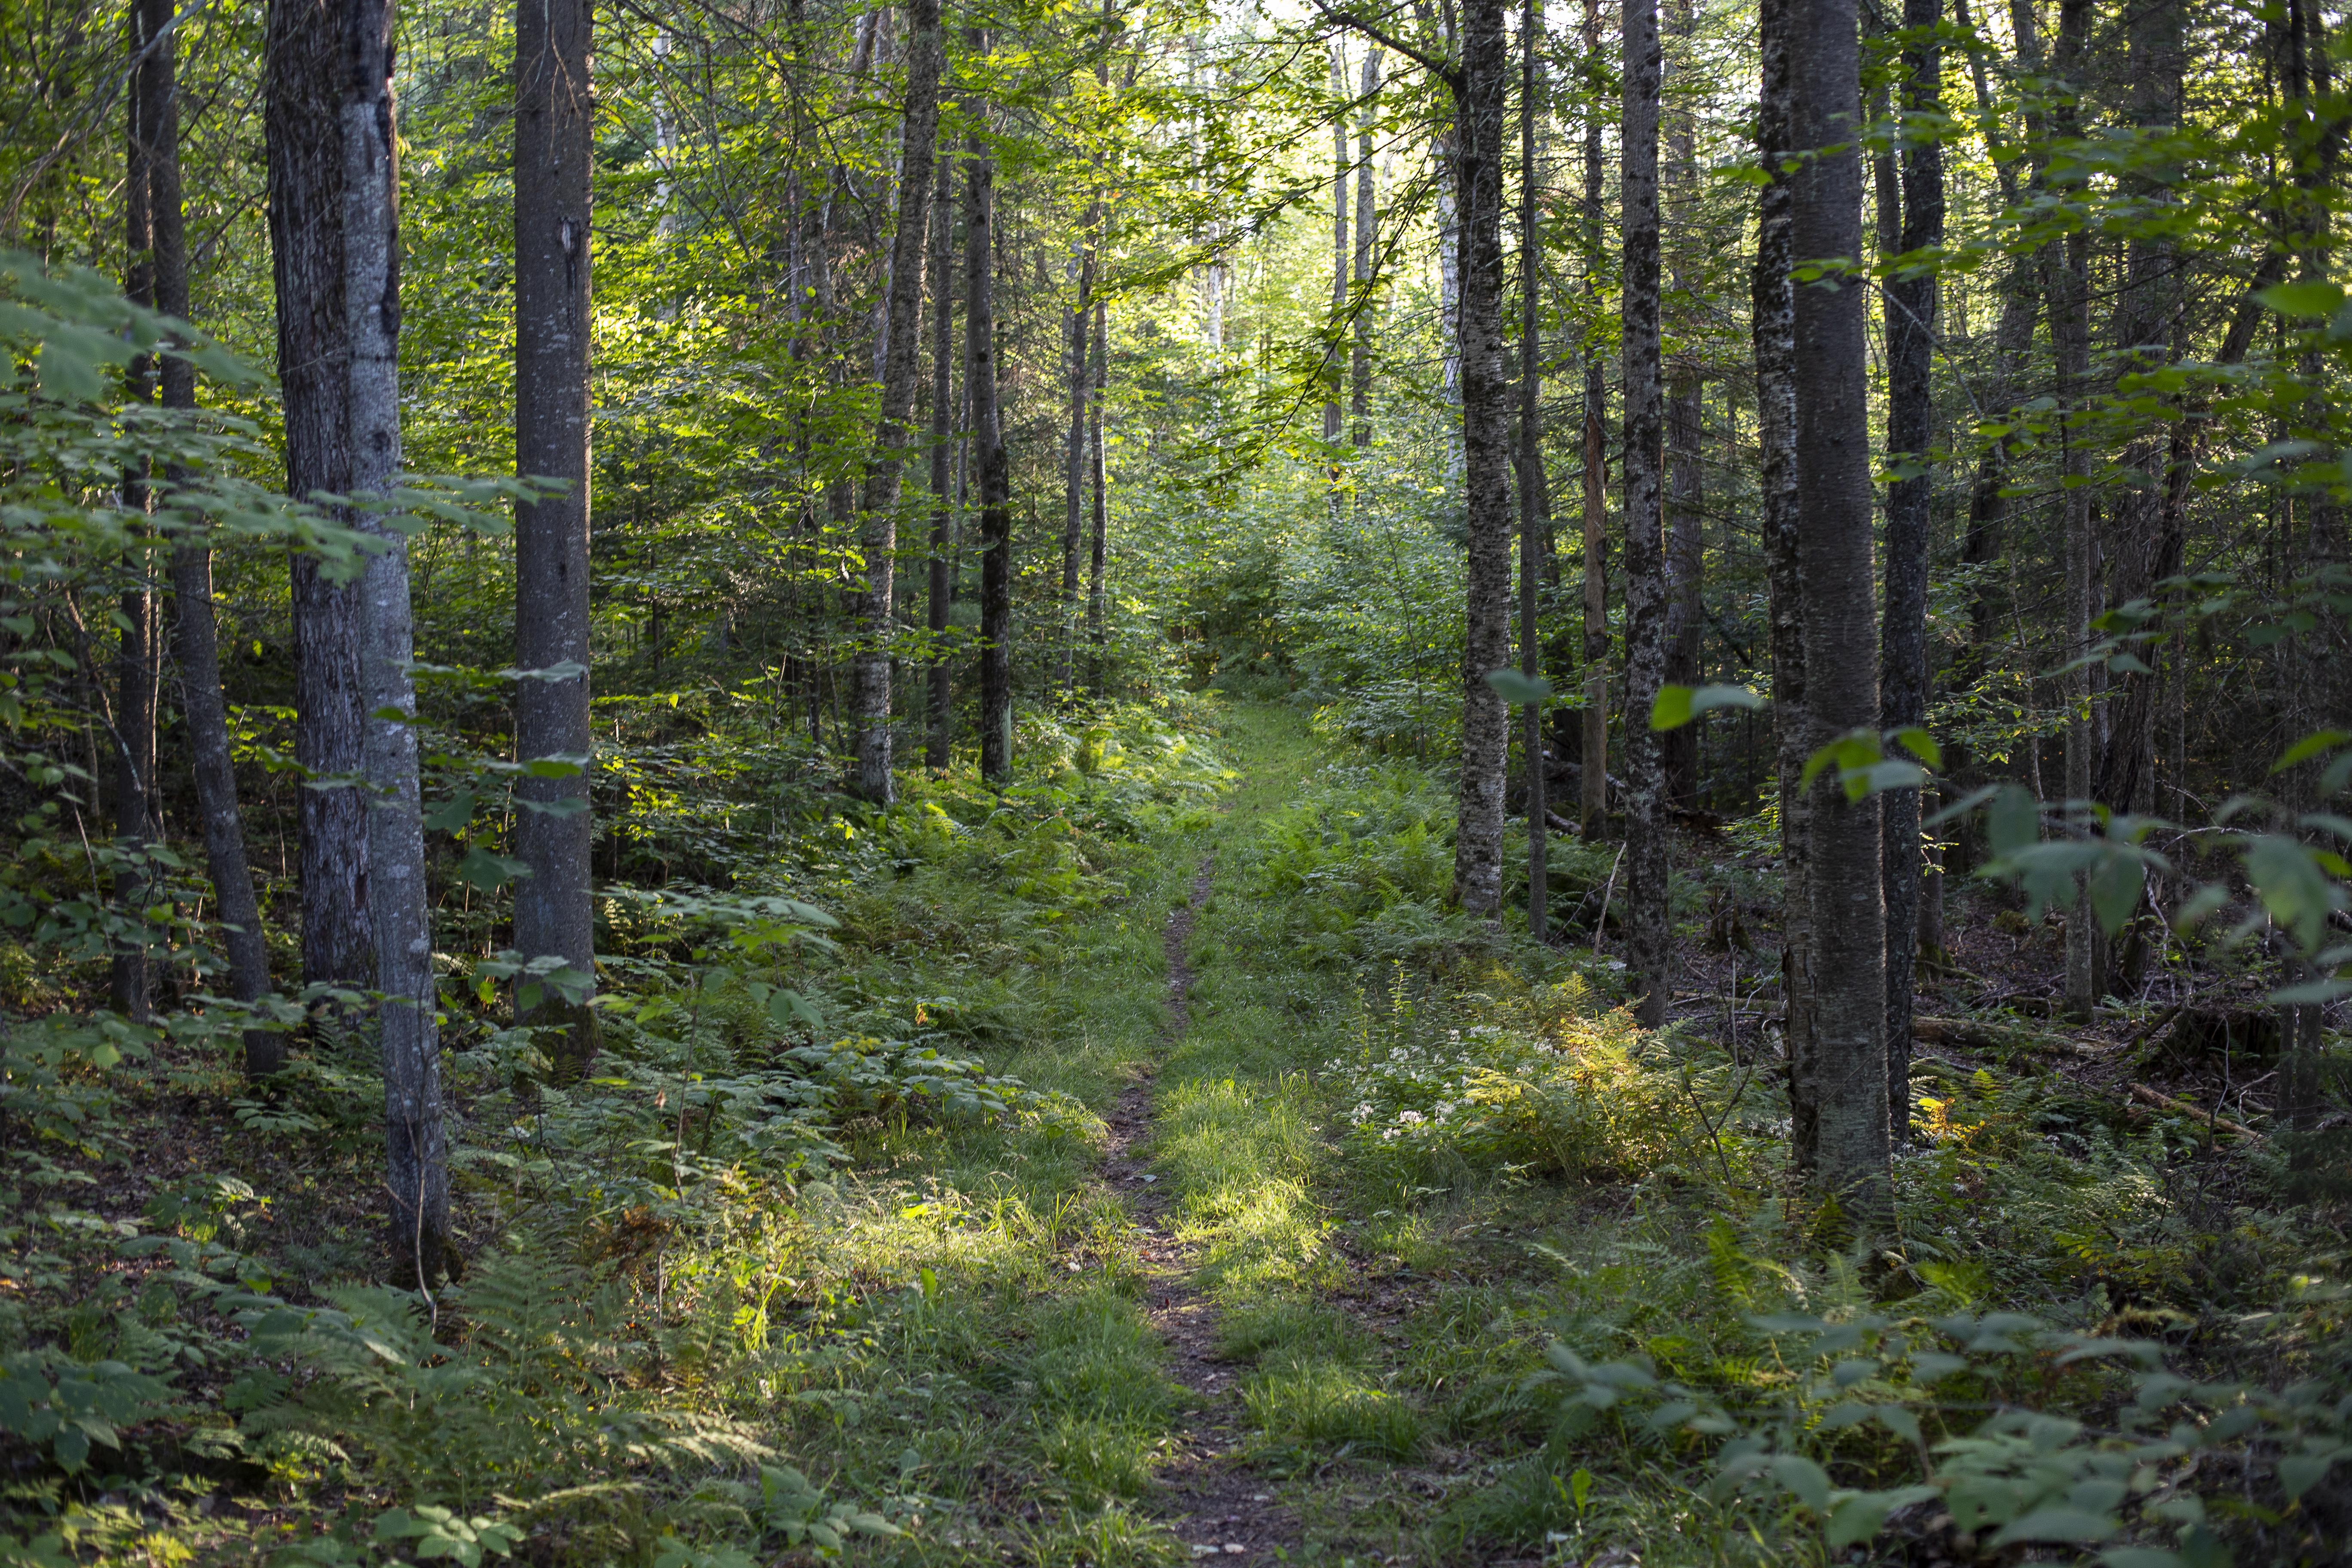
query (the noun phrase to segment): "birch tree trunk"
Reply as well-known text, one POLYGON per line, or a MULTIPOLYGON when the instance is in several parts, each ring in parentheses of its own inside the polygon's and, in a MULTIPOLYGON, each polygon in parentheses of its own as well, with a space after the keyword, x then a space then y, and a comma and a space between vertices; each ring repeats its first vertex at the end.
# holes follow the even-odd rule
POLYGON ((855 658, 857 789, 867 801, 885 805, 894 800, 891 658, 887 643, 893 630, 898 512, 908 427, 920 358, 919 335, 939 110, 943 38, 938 0, 908 0, 909 34, 898 205, 887 297, 881 399, 863 500, 862 547, 866 574, 859 599, 860 636, 855 658))
POLYGON ((1373 140, 1377 119, 1375 102, 1382 83, 1383 52, 1375 47, 1367 53, 1361 68, 1360 93, 1362 100, 1358 123, 1353 250, 1353 284, 1360 296, 1359 310, 1353 323, 1350 409, 1353 419, 1352 442, 1359 449, 1371 445, 1371 339, 1375 316, 1370 306, 1376 261, 1377 197, 1373 140))
POLYGON ((1508 608, 1511 542, 1511 389, 1502 329, 1503 252, 1501 239, 1502 170, 1508 65, 1503 0, 1475 0, 1465 8, 1463 68, 1454 124, 1462 198, 1462 391, 1468 560, 1462 689, 1465 702, 1454 890, 1463 909, 1476 915, 1499 916, 1501 897, 1501 848, 1507 735, 1506 707, 1485 676, 1511 663, 1508 608))
MULTIPOLYGON (((1330 301, 1333 331, 1336 334, 1346 310, 1352 258, 1349 244, 1349 163, 1347 116, 1338 105, 1344 103, 1348 91, 1345 48, 1336 37, 1331 42, 1330 87, 1335 104, 1332 130, 1334 163, 1332 248, 1330 301)), ((1325 353, 1323 374, 1325 398, 1322 410, 1322 437, 1326 443, 1338 444, 1342 433, 1341 364, 1336 342, 1325 353)), ((1339 506, 1337 487, 1341 472, 1335 462, 1328 470, 1334 487, 1330 504, 1339 506)))
MULTIPOLYGON (((1933 269, 1892 279, 1885 287, 1889 464, 1898 470, 1887 493, 1881 685, 1882 724, 1888 729, 1918 727, 1926 723, 1928 683, 1926 623, 1933 478, 1929 464, 1933 441, 1931 371, 1940 285, 1933 269)), ((1890 790, 1882 796, 1884 896, 1885 906, 1885 1001, 1890 1134, 1898 1146, 1908 1139, 1912 1024, 1922 904, 1921 790, 1890 790)), ((1901 215, 1897 249, 1907 255, 1942 245, 1945 207, 1940 144, 1914 117, 1939 116, 1941 0, 1906 0, 1902 18, 1906 135, 1900 151, 1901 215)))
MULTIPOLYGON (((268 16, 266 141, 287 489, 295 498, 349 493, 352 482, 344 289, 343 16, 315 0, 271 0, 268 16)), ((313 782, 299 792, 298 816, 302 979, 305 984, 364 988, 376 973, 367 883, 369 811, 356 780, 363 773, 367 705, 361 668, 362 587, 325 578, 315 557, 299 553, 291 561, 291 614, 296 668, 296 759, 313 782)))
POLYGON ((564 990, 543 984, 539 1006, 518 1009, 526 1021, 557 1027, 551 1056, 557 1082, 583 1078, 597 1045, 596 1015, 574 987, 593 987, 595 958, 592 874, 590 639, 592 174, 593 114, 592 10, 587 0, 532 0, 516 11, 517 110, 515 135, 516 466, 519 476, 565 480, 563 492, 516 507, 516 663, 525 672, 576 665, 575 675, 520 678, 515 692, 515 744, 520 760, 569 759, 583 771, 571 777, 523 777, 517 785, 516 850, 530 869, 514 889, 513 941, 525 959, 558 958, 568 974, 564 990))
MULTIPOLYGON (((380 513, 362 513, 360 524, 386 546, 369 559, 361 578, 362 664, 366 701, 366 775, 373 802, 369 836, 368 893, 376 949, 382 1068, 384 1084, 394 1278, 428 1291, 456 1260, 448 1236, 448 1187, 412 674, 413 632, 406 541, 380 513)), ((347 394, 355 495, 386 495, 400 473, 398 210, 397 132, 392 86, 394 21, 390 0, 349 0, 341 108, 347 394)))
MULTIPOLYGON (((1794 289, 1795 447, 1810 751, 1857 731, 1878 731, 1866 350, 1866 291, 1851 279, 1830 279, 1794 289)), ((1849 800, 1834 768, 1816 780, 1808 827, 1812 957, 1811 1008, 1817 1047, 1811 1076, 1817 1182, 1859 1231, 1875 1235, 1891 1217, 1885 1016, 1885 944, 1881 815, 1875 796, 1849 800)), ((1792 145, 1814 152, 1792 176, 1792 258, 1862 257, 1859 51, 1855 0, 1789 0, 1792 145)))
POLYGON ((949 767, 950 760, 952 679, 950 662, 939 649, 950 624, 954 587, 955 507, 951 488, 960 387, 955 363, 952 183, 953 156, 936 158, 930 261, 933 376, 929 476, 931 502, 927 618, 934 649, 929 672, 926 764, 936 771, 949 767))
POLYGON ((1661 383, 1659 118, 1663 65, 1655 0, 1623 0, 1623 32, 1622 348, 1623 376, 1626 665, 1624 710, 1628 963, 1639 999, 1637 1016, 1645 1026, 1664 1023, 1672 988, 1669 850, 1660 741, 1648 721, 1664 672, 1667 588, 1662 539, 1663 387, 1661 383))
MULTIPOLYGON (((1538 162, 1538 124, 1543 110, 1541 0, 1526 0, 1521 33, 1521 176, 1520 208, 1521 320, 1518 468, 1521 670, 1531 681, 1541 675, 1542 657, 1538 595, 1545 563, 1549 489, 1543 468, 1541 405, 1540 302, 1541 257, 1538 225, 1540 171, 1538 162)), ((1547 766, 1541 704, 1526 704, 1524 742, 1528 781, 1528 919, 1530 938, 1545 941, 1548 923, 1547 766)))

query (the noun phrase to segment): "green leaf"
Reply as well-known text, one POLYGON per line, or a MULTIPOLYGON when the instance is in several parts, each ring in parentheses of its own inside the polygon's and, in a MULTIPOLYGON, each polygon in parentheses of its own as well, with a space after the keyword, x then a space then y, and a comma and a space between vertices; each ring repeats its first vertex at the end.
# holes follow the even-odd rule
POLYGON ((2012 784, 2000 787, 1994 795, 1987 815, 1988 837, 1995 858, 2006 858, 2041 840, 2041 815, 2039 804, 2032 794, 2021 785, 2012 784))
POLYGON ((492 890, 509 881, 530 874, 530 867, 522 860, 497 855, 477 846, 462 858, 457 868, 459 879, 483 891, 492 890))
POLYGON ((1511 668, 1498 668, 1486 671, 1484 679, 1508 703, 1539 705, 1552 700, 1553 690, 1549 681, 1511 668))
POLYGON ((448 802, 425 816, 422 826, 427 830, 454 833, 467 826, 471 821, 478 805, 478 796, 468 793, 456 795, 448 802))
POLYGON ((1653 731, 1668 731, 1682 727, 1704 713, 1722 708, 1737 708, 1745 710, 1758 710, 1766 706, 1766 699, 1747 687, 1736 685, 1711 685, 1696 688, 1669 685, 1661 688, 1654 702, 1650 721, 1653 731))
POLYGON ((2346 292, 2340 286, 2322 281, 2305 281, 2276 285, 2260 291, 2255 297, 2264 305, 2283 315, 2323 319, 2333 315, 2345 301, 2346 292))
POLYGON ((2255 838, 2245 850, 2244 863, 2248 878, 2273 920, 2288 931, 2306 952, 2318 950, 2329 911, 2340 897, 2305 846, 2284 836, 2267 835, 2255 838))
POLYGON ((795 991, 779 987, 772 994, 767 1004, 767 1009, 772 1022, 780 1029, 789 1029, 793 1022, 802 1023, 813 1029, 822 1029, 824 1024, 821 1014, 803 996, 795 991))
POLYGON ((2019 1542, 2052 1542, 2082 1543, 2098 1541, 2115 1533, 2119 1527, 2115 1518, 2064 1505, 2049 1505, 2034 1510, 2001 1528, 1990 1539, 1989 1545, 1998 1548, 2019 1542))
POLYGON ((2315 732, 2298 741, 2272 765, 2269 773, 2275 774, 2312 757, 2329 752, 2352 741, 2352 734, 2342 731, 2327 730, 2315 732))
POLYGON ((1831 1482, 1826 1472, 1817 1462, 1801 1456, 1783 1454, 1774 1456, 1769 1464, 1769 1471, 1775 1479, 1816 1512, 1827 1513, 1831 1482))
POLYGON ((1826 1544, 1834 1552, 1875 1537, 1888 1514, 1900 1508, 1937 1496, 1934 1487, 1914 1486, 1885 1491, 1861 1491, 1838 1494, 1829 1512, 1825 1529, 1826 1544))
POLYGON ((2297 1454, 2284 1458, 2278 1462, 2277 1474, 2283 1490, 2290 1500, 2295 1500, 2323 1479, 2338 1458, 2345 1457, 2342 1450, 2318 1454, 2297 1454))
POLYGON ((1909 727, 1895 731, 1892 738, 1901 747, 1909 752, 1929 769, 1939 769, 1942 765, 1940 747, 1924 728, 1909 727))
POLYGON ((2090 878, 2089 893, 2094 912, 2103 929, 2112 937, 2128 921, 2140 902, 2146 878, 2146 866, 2137 855, 2121 848, 2109 851, 2090 878))

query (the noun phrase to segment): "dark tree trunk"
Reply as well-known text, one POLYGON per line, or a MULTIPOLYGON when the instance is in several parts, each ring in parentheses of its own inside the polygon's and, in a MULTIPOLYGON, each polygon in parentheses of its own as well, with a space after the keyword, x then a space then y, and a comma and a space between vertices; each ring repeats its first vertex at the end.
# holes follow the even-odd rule
POLYGON ((1087 407, 1092 372, 1088 343, 1093 318, 1097 253, 1094 238, 1101 222, 1101 200, 1098 194, 1090 205, 1078 267, 1077 295, 1066 320, 1068 412, 1065 453, 1065 513, 1061 544, 1059 598, 1060 665, 1055 684, 1066 697, 1075 696, 1082 546, 1085 542, 1087 407))
MULTIPOLYGON (((296 498, 348 493, 352 485, 343 268, 345 181, 341 114, 345 23, 342 14, 310 0, 271 0, 268 23, 268 96, 265 121, 288 490, 296 498)), ((296 553, 291 562, 291 608, 296 662, 296 760, 314 780, 357 780, 364 767, 366 695, 361 669, 362 585, 328 581, 314 557, 296 553)), ((364 793, 353 783, 298 792, 303 983, 363 988, 375 977, 367 879, 369 822, 364 793)))
MULTIPOLYGON (((1888 729, 1915 728, 1926 723, 1927 694, 1926 621, 1933 479, 1927 466, 1933 439, 1930 377, 1939 289, 1935 272, 1923 268, 1890 280, 1885 288, 1889 463, 1899 470, 1887 494, 1881 688, 1882 723, 1888 729)), ((1898 1144, 1908 1139, 1912 1015, 1923 881, 1920 790, 1898 788, 1882 795, 1889 1115, 1892 1139, 1898 1144)), ((1933 132, 1910 128, 1901 155, 1901 221, 1897 247, 1905 255, 1942 245, 1944 200, 1940 147, 1933 132)), ((1903 15, 1904 110, 1907 117, 1939 114, 1941 0, 1906 0, 1903 15)))
POLYGON ((1465 911, 1498 916, 1501 900, 1501 845, 1507 734, 1506 707, 1485 676, 1510 665, 1509 600, 1511 541, 1512 393, 1502 328, 1503 255, 1501 237, 1502 174, 1508 63, 1503 0, 1476 0, 1465 7, 1462 81, 1455 124, 1462 211, 1461 352, 1468 562, 1462 690, 1465 703, 1454 876, 1455 895, 1465 911))
MULTIPOLYGON (((377 514, 362 514, 359 525, 386 545, 368 560, 362 575, 362 667, 365 686, 365 771, 372 797, 368 876, 370 916, 375 938, 381 1060, 384 1084, 394 1279, 425 1291, 457 1262, 448 1234, 448 1190, 433 960, 422 824, 406 539, 377 514)), ((347 397, 354 491, 384 495, 396 484, 400 465, 397 131, 393 90, 394 21, 389 0, 350 0, 341 60, 341 147, 344 158, 343 256, 347 397)))
POLYGON ((1659 121, 1663 65, 1655 0, 1623 0, 1622 350, 1624 384, 1623 458, 1626 670, 1624 697, 1627 956, 1639 1000, 1637 1017, 1653 1026, 1664 1023, 1672 988, 1669 844, 1659 737, 1649 721, 1664 672, 1667 582, 1662 536, 1663 404, 1660 300, 1659 121))
POLYGON ((1777 788, 1782 847, 1784 1033, 1792 1113, 1791 1151, 1798 1170, 1810 1173, 1818 1164, 1818 1046, 1812 1026, 1811 894, 1809 872, 1811 803, 1801 784, 1809 735, 1805 693, 1802 557, 1797 479, 1793 251, 1790 0, 1760 0, 1759 159, 1768 179, 1759 191, 1759 234, 1751 301, 1759 428, 1761 527, 1768 581, 1777 788))
MULTIPOLYGON (((1666 524, 1667 618, 1664 680, 1674 685, 1699 685, 1704 617, 1703 458, 1704 382, 1695 363, 1677 365, 1669 379, 1666 415, 1667 487, 1666 524)), ((1690 270, 1701 243, 1695 211, 1699 196, 1695 118, 1685 95, 1678 95, 1668 132, 1668 217, 1672 225, 1671 272, 1675 291, 1687 300, 1695 290, 1690 270)), ((1692 810, 1699 804, 1698 726, 1685 725, 1659 735, 1666 795, 1670 806, 1692 810)), ((1692 72, 1696 24, 1691 0, 1673 0, 1669 16, 1677 58, 1669 68, 1692 72)))
POLYGON ((1099 692, 1105 680, 1103 663, 1106 650, 1107 479, 1103 431, 1103 403, 1108 389, 1108 301, 1097 301, 1094 334, 1094 395, 1090 404, 1091 531, 1088 590, 1087 638, 1092 664, 1091 681, 1099 692))
MULTIPOLYGON (((2085 710, 2094 694, 2093 672, 2085 666, 2097 596, 2091 481, 2093 438, 2082 421, 2089 400, 2088 237, 2077 231, 2049 250, 2053 350, 2062 416, 2061 463, 2066 594, 2065 624, 2068 707, 2072 714, 2064 736, 2064 789, 2068 801, 2086 801, 2092 789, 2095 743, 2085 710)), ((2085 879, 2079 879, 2065 921, 2065 1005, 2070 1015, 2087 1019, 2104 981, 2085 879)), ((2058 136, 2072 137, 2080 130, 2075 96, 2083 89, 2091 0, 2062 0, 2053 66, 2059 79, 2052 129, 2058 136)))
MULTIPOLYGON (((1538 606, 1549 522, 1541 438, 1540 257, 1538 225, 1539 182, 1537 126, 1542 112, 1542 0, 1526 0, 1521 39, 1522 79, 1520 229, 1521 317, 1518 471, 1521 670, 1531 680, 1541 675, 1543 644, 1538 606)), ((1524 744, 1527 755, 1528 858, 1528 927, 1531 939, 1546 940, 1548 919, 1547 771, 1541 705, 1530 702, 1526 708, 1524 744)))
MULTIPOLYGON (((229 966, 229 993, 237 1002, 257 1003, 271 990, 267 944, 247 855, 220 678, 209 546, 192 531, 174 544, 171 565, 175 616, 174 650, 182 681, 182 706, 215 913, 229 966)), ((184 321, 190 316, 189 278, 177 137, 178 125, 173 42, 167 38, 151 56, 136 96, 154 108, 141 118, 152 222, 154 306, 165 314, 184 321)), ((247 1078, 265 1077, 284 1066, 284 1037, 274 1029, 250 1028, 243 1034, 247 1078)), ((162 402, 168 410, 195 407, 194 366, 185 358, 165 354, 160 367, 162 402)), ((171 0, 142 0, 148 37, 157 37, 172 15, 171 0)), ((171 470, 166 479, 176 483, 186 476, 171 470)))
MULTIPOLYGON (((520 5, 516 15, 517 112, 515 135, 516 466, 520 476, 564 480, 563 492, 516 507, 516 658, 525 672, 576 665, 576 675, 519 679, 515 695, 516 750, 520 759, 569 758, 583 771, 568 778, 523 777, 517 785, 516 850, 530 870, 515 887, 512 940, 525 959, 557 958, 580 985, 593 985, 594 971, 592 863, 593 832, 587 768, 591 753, 590 462, 592 58, 592 9, 587 0, 549 0, 520 5)), ((539 1007, 520 1009, 527 1021, 559 1027, 551 1054, 559 1082, 583 1077, 594 1052, 597 1019, 583 997, 545 988, 539 1007)))
MULTIPOLYGON (((1601 833, 1607 812, 1609 652, 1605 489, 1607 379, 1604 355, 1589 342, 1584 349, 1581 422, 1582 656, 1585 672, 1580 742, 1580 825, 1588 840, 1601 833)), ((1598 313, 1603 232, 1603 163, 1601 99, 1601 0, 1585 0, 1580 25, 1586 92, 1583 111, 1583 186, 1580 219, 1584 293, 1587 311, 1598 313)))
MULTIPOLYGON (((1009 468, 1001 429, 993 317, 992 233, 993 163, 989 144, 976 124, 967 146, 966 249, 966 314, 972 432, 980 485, 980 540, 982 555, 981 740, 982 776, 992 782, 1009 782, 1012 762, 1011 618, 1012 546, 1009 468)), ((975 27, 969 32, 974 55, 986 55, 988 47, 985 31, 975 27)))
POLYGON ((952 677, 950 662, 940 650, 950 625, 954 587, 955 510, 951 488, 960 387, 955 364, 952 178, 955 163, 952 155, 936 158, 931 261, 933 380, 929 478, 931 499, 927 626, 933 639, 932 661, 929 669, 926 765, 943 771, 950 763, 952 677))
POLYGON ((1368 52, 1361 69, 1360 91, 1363 101, 1358 124, 1353 262, 1353 281, 1360 299, 1353 327, 1350 410, 1353 418, 1352 443, 1360 449, 1371 444, 1372 336, 1374 319, 1370 304, 1374 272, 1377 235, 1377 186, 1373 163, 1376 99, 1382 83, 1383 54, 1377 47, 1368 52))
POLYGON ((860 635, 855 659, 858 792, 868 801, 887 805, 893 798, 892 661, 887 643, 893 631, 898 500, 920 356, 919 339, 943 58, 943 38, 938 0, 908 0, 909 36, 896 230, 893 237, 884 324, 881 403, 866 479, 862 543, 866 575, 859 601, 860 635))
MULTIPOLYGON (((1794 289, 1795 446, 1810 749, 1879 727, 1872 564, 1873 503, 1866 367, 1866 290, 1853 279, 1832 278, 1794 289)), ((1809 831, 1812 972, 1808 982, 1816 1048, 1811 1080, 1818 1182, 1861 1229, 1875 1233, 1890 1217, 1881 815, 1875 795, 1850 801, 1832 768, 1816 780, 1809 831)), ((1820 150, 1792 175, 1791 254, 1795 258, 1862 257, 1859 57, 1855 0, 1789 0, 1791 145, 1820 150)))

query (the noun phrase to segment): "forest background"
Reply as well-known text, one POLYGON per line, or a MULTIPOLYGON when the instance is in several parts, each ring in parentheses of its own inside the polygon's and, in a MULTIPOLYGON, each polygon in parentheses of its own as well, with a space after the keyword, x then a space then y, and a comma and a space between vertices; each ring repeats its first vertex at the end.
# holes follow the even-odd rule
MULTIPOLYGON (((2345 561, 2337 18, 2315 5, 1810 5, 1062 7, 89 5, 0 10, 0 242, 7 245, 7 818, 8 1441, 28 1553, 226 1551, 622 1553, 951 1549, 922 1514, 1003 1521, 845 1447, 814 1483, 672 1361, 719 1321, 756 1360, 739 1232, 916 1125, 1085 1143, 1108 1090, 990 1071, 998 1046, 1050 1058, 1044 1018, 923 994, 908 954, 949 939, 875 910, 961 877, 1052 924, 1119 907, 1257 734, 1196 694, 1292 709, 1316 738, 1298 802, 1334 858, 1250 849, 1260 893, 1297 904, 1265 961, 1345 973, 1381 1028, 1482 1007, 1497 974, 1631 1009, 1653 1044, 1533 1117, 1543 1155, 1470 1138, 1445 1159, 1575 1184, 1670 1170, 1748 1230, 1709 1233, 1727 1334, 1804 1335, 1827 1392, 1770 1418, 1728 1339, 1704 1376, 1656 1348, 1523 1329, 1510 1413, 1445 1416, 1529 1462, 1423 1542, 1582 1551, 1592 1416, 1647 1391, 1622 1539, 1656 1550, 1658 1496, 1730 1498, 1712 1549, 1837 1551, 1926 1503, 1933 1540, 2325 1560, 2346 1422, 2339 1337, 2346 881, 2345 561), (667 1399, 625 1458, 565 1434, 495 1489, 432 1480, 416 1436, 347 1437, 416 1390, 369 1382, 354 1343, 421 1378, 499 1339, 499 1314, 608 1290, 664 1328, 513 1377, 587 1420, 631 1385, 667 1399), (2000 1127, 2071 1158, 2036 1239, 1930 1240, 1917 1156, 1978 1148, 2001 1182, 2031 1165, 2000 1127), (1724 986, 1719 1117, 1690 1091, 1692 1165, 1591 1131, 1576 1094, 1639 1103, 1724 986), (2148 1369, 2024 1392, 1984 1356, 2162 1358, 2173 1323, 2195 1383, 2148 1369), (1918 1070, 2057 1052, 2063 1022, 2101 1092, 1918 1070), (236 1239, 266 1201, 317 1205, 301 1259, 236 1239), (2212 1520, 2186 1477, 2227 1444, 2247 1507, 2212 1520), (1889 1368, 1874 1405, 1835 1404, 1848 1333, 1889 1368), (215 1490, 273 1500, 231 1543, 193 1511, 215 1490), (1935 1394, 1924 1321, 1942 1309, 1969 1394, 1935 1394), (364 1182, 331 1200, 256 1189, 261 1170, 364 1182), (1771 1302, 1727 1260, 1831 1279, 1771 1302), (2133 1434, 2124 1398, 2150 1418, 2202 1400, 2193 1433, 2133 1434), (136 1150, 162 1126, 187 1167, 149 1170, 136 1150), (587 1479, 601 1465, 638 1474, 625 1507, 587 1479), (1740 1056, 1745 1006, 1780 1065, 1740 1056), (2004 1276, 1990 1254, 2076 1258, 2004 1276)), ((1074 1561, 1167 1546, 1102 1533, 1145 1482, 1087 1484, 1074 1561)), ((1443 1191, 1374 1152, 1339 1164, 1409 1209, 1443 1191)), ((857 1265, 819 1289, 812 1323, 861 1294, 857 1265)))

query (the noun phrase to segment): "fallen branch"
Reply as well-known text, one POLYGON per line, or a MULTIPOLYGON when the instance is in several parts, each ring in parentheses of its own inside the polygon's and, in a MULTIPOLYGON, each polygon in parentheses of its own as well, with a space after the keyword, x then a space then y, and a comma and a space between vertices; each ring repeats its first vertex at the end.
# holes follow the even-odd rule
POLYGON ((2134 1083, 2129 1086, 2130 1097, 2145 1104, 2185 1116, 2212 1130, 2227 1131, 2255 1145, 2267 1142, 2264 1135, 2227 1118, 2222 1118, 2184 1100, 2165 1095, 2144 1084, 2134 1083))

